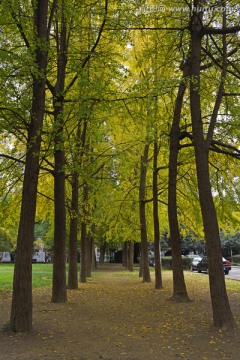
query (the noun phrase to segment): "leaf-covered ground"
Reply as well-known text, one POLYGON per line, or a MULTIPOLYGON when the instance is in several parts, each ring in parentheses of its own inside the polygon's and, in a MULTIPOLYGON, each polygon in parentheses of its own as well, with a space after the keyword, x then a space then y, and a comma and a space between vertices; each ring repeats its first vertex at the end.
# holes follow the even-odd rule
MULTIPOLYGON (((83 359, 90 360, 100 359, 105 360, 130 360, 213 359, 240 359, 240 331, 235 329, 232 333, 217 331, 211 327, 212 317, 207 275, 188 272, 185 275, 189 295, 193 301, 186 304, 177 304, 169 300, 172 293, 172 274, 167 271, 163 273, 164 290, 155 290, 153 275, 151 283, 143 284, 138 276, 138 272, 130 273, 126 271, 101 271, 93 274, 92 278, 85 284, 80 284, 78 291, 68 291, 68 304, 51 304, 51 288, 39 288, 34 290, 34 330, 32 334, 14 334, 3 331, 3 325, 9 321, 11 294, 1 293, 0 322, 1 329, 0 336, 0 359, 7 360, 39 360, 43 359, 62 360, 79 360, 83 359)), ((230 301, 233 313, 240 329, 240 320, 239 283, 232 280, 227 280, 230 301)))

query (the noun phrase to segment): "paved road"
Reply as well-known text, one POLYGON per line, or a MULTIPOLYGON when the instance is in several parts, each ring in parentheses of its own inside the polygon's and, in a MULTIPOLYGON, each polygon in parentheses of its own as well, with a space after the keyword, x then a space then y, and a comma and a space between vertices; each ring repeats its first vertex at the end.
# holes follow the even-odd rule
MULTIPOLYGON (((228 275, 225 275, 226 280, 227 279, 240 280, 240 266, 232 266, 232 268, 228 275)), ((206 272, 203 272, 203 274, 206 274, 206 272)))
POLYGON ((237 280, 240 280, 240 266, 232 266, 232 269, 227 276, 226 274, 225 277, 226 278, 237 280))

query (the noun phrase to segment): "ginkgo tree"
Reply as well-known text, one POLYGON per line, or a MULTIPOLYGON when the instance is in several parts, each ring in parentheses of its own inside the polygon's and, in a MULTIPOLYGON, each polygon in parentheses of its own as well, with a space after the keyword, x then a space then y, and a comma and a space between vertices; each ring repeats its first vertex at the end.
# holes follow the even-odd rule
MULTIPOLYGON (((189 52, 184 60, 182 68, 187 81, 190 80, 190 98, 191 120, 192 131, 183 132, 181 134, 178 121, 175 129, 177 137, 175 138, 177 142, 185 136, 193 140, 195 154, 197 175, 199 196, 203 220, 203 223, 210 266, 210 286, 213 303, 214 324, 217 326, 226 326, 230 327, 234 325, 226 294, 223 276, 220 243, 218 233, 218 227, 216 213, 213 201, 211 189, 208 156, 209 148, 213 145, 212 150, 214 150, 214 135, 215 125, 218 120, 218 115, 222 100, 224 88, 224 83, 227 72, 228 52, 226 34, 230 33, 234 33, 238 31, 238 27, 226 28, 227 21, 226 12, 222 11, 223 17, 222 28, 211 28, 202 24, 204 14, 205 15, 200 3, 195 1, 191 14, 190 21, 190 39, 189 52), (222 62, 217 62, 220 68, 220 82, 218 82, 217 88, 211 88, 211 96, 212 102, 210 107, 206 106, 203 111, 204 96, 206 96, 202 87, 204 70, 208 70, 209 65, 205 61, 201 69, 202 51, 202 38, 209 35, 222 54, 222 62), (219 40, 214 40, 213 37, 216 34, 222 35, 219 40), (225 308, 224 315, 217 310, 225 308), (209 122, 202 122, 206 118, 210 118, 209 122), (214 305, 222 301, 221 306, 214 306, 214 305), (225 295, 220 298, 219 291, 225 295), (208 183, 208 193, 205 189, 208 183), (216 276, 218 279, 217 283, 215 280, 216 276), (211 217, 211 224, 208 222, 211 217), (215 220, 212 221, 213 215, 215 220)), ((208 90, 208 105, 210 94, 208 90)), ((220 20, 216 16, 214 21, 220 20)), ((180 110, 181 111, 182 104, 180 103, 180 110)), ((185 86, 186 81, 182 86, 185 86)))
MULTIPOLYGON (((2 107, 2 118, 6 120, 10 125, 10 134, 14 128, 15 113, 19 121, 18 131, 14 135, 19 135, 25 146, 24 171, 20 217, 18 233, 14 275, 12 306, 10 324, 11 331, 30 331, 32 327, 32 298, 31 269, 36 205, 37 189, 39 169, 39 154, 41 143, 41 135, 44 117, 45 103, 45 90, 46 80, 45 76, 47 64, 48 44, 48 30, 47 26, 48 2, 43 0, 36 3, 33 9, 33 14, 28 18, 28 22, 23 20, 28 10, 28 4, 25 2, 20 6, 13 2, 9 3, 1 2, 2 13, 7 14, 3 23, 3 37, 5 43, 3 48, 10 59, 11 50, 14 55, 13 58, 19 57, 21 64, 17 67, 13 67, 13 80, 8 83, 6 87, 6 102, 2 107), (19 102, 20 107, 20 111, 14 109, 10 104, 14 105, 15 101, 19 102), (27 96, 21 97, 21 93, 25 91, 27 96), (9 35, 12 30, 15 37, 9 35), (10 44, 10 49, 5 47, 10 44)), ((10 61, 12 65, 15 63, 10 61)))
MULTIPOLYGON (((1 48, 1 91, 0 99, 1 129, 1 194, 2 198, 1 215, 18 200, 22 189, 22 207, 7 217, 9 221, 16 221, 15 213, 20 215, 12 306, 11 329, 15 331, 31 331, 32 306, 31 289, 31 260, 34 236, 35 211, 37 220, 51 219, 49 230, 54 236, 54 262, 52 302, 63 302, 67 300, 65 257, 67 234, 69 230, 70 269, 69 282, 71 288, 78 288, 76 253, 81 240, 81 281, 86 282, 93 242, 126 249, 134 241, 142 243, 143 281, 150 281, 148 262, 148 240, 159 241, 160 231, 169 222, 173 261, 174 299, 189 301, 182 266, 179 223, 205 236, 209 262, 210 285, 215 326, 233 328, 234 321, 229 307, 222 270, 219 225, 224 228, 238 225, 239 153, 239 130, 237 126, 239 107, 238 89, 239 69, 237 64, 239 39, 235 5, 237 1, 206 2, 211 10, 203 9, 200 1, 172 1, 171 6, 164 0, 159 8, 155 2, 127 1, 80 2, 38 0, 30 6, 26 0, 20 4, 1 2, 1 9, 5 10, 6 18, 2 17, 1 48), (217 11, 220 4, 227 11, 217 11)), ((161 266, 158 258, 156 270, 161 266)))

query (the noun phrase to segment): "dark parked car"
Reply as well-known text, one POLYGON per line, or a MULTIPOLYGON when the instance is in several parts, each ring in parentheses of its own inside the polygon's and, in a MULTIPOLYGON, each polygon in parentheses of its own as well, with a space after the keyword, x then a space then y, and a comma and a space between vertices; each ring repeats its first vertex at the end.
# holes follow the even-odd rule
POLYGON ((197 266, 202 259, 202 256, 196 255, 195 256, 192 260, 191 267, 192 272, 193 271, 197 271, 198 269, 198 267, 197 266))
MULTIPOLYGON (((197 269, 199 273, 202 271, 207 271, 208 273, 208 260, 206 256, 205 255, 197 265, 197 269)), ((231 262, 227 260, 224 258, 222 258, 223 264, 224 274, 226 274, 227 275, 231 269, 231 262)))

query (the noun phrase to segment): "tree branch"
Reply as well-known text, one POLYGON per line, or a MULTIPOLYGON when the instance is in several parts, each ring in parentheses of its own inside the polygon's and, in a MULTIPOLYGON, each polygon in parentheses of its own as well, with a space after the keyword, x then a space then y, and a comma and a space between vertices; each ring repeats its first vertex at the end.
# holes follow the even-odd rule
MULTIPOLYGON (((223 52, 222 50, 223 56, 223 60, 221 76, 219 87, 216 99, 209 126, 207 136, 205 143, 207 148, 208 150, 210 146, 213 138, 214 130, 217 120, 218 113, 221 105, 223 95, 224 87, 225 80, 227 71, 227 46, 226 35, 224 32, 222 40, 223 52)), ((226 27, 226 12, 224 12, 223 15, 223 29, 227 28, 226 27)))
POLYGON ((201 35, 212 34, 212 35, 217 34, 223 35, 237 33, 239 30, 240 32, 240 25, 235 25, 237 26, 221 28, 217 28, 205 27, 200 30, 201 35))
MULTIPOLYGON (((8 159, 13 161, 17 163, 21 163, 21 164, 25 165, 25 160, 21 160, 25 157, 25 153, 21 158, 16 158, 10 155, 6 154, 0 153, 0 157, 8 159)), ((40 165, 40 169, 52 174, 54 174, 54 172, 48 168, 44 167, 40 165)))
POLYGON ((25 155, 24 155, 19 159, 7 154, 0 153, 0 157, 6 158, 10 160, 13 160, 15 162, 20 163, 25 165, 25 161, 21 159, 25 157, 25 155))
POLYGON ((12 18, 13 18, 18 29, 25 44, 27 48, 30 48, 30 44, 26 36, 22 26, 18 18, 17 17, 16 13, 12 10, 11 13, 12 18))
MULTIPOLYGON (((107 20, 108 6, 108 0, 105 0, 104 17, 104 18, 101 25, 99 30, 98 35, 94 44, 89 52, 89 53, 83 61, 81 67, 83 70, 84 68, 90 59, 99 43, 107 20)), ((66 94, 71 88, 74 84, 78 78, 79 74, 76 74, 75 76, 66 88, 64 93, 66 94)))
POLYGON ((223 96, 227 96, 225 97, 230 96, 240 96, 240 93, 229 93, 223 92, 223 96))
POLYGON ((54 202, 54 199, 44 194, 39 191, 37 191, 38 194, 53 202, 54 202))
POLYGON ((189 28, 188 27, 180 28, 176 27, 176 28, 156 27, 131 27, 127 28, 123 27, 121 28, 122 27, 117 28, 117 27, 115 28, 105 28, 105 31, 128 31, 143 30, 154 31, 158 30, 169 31, 184 31, 189 28))

